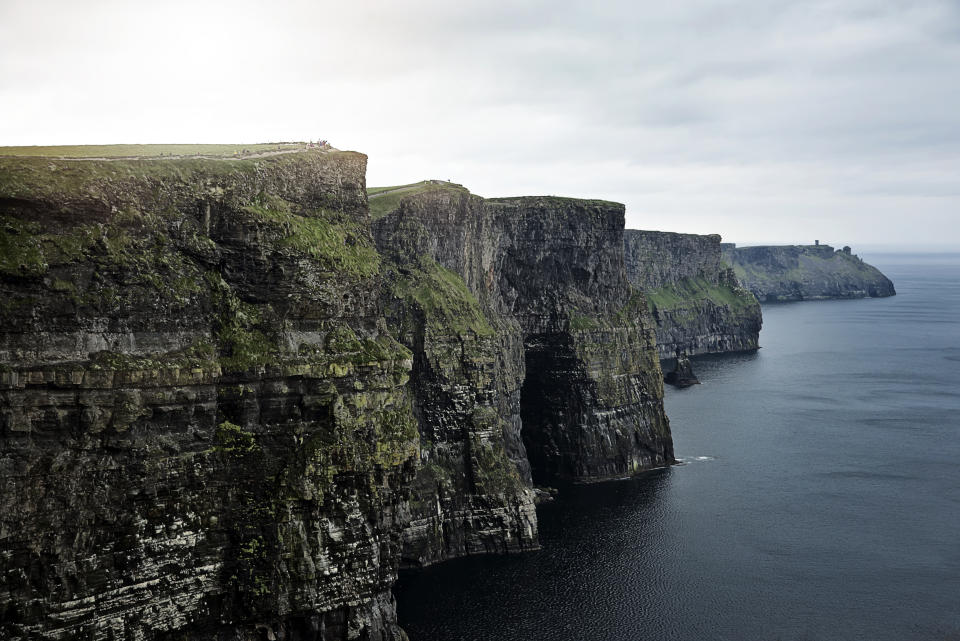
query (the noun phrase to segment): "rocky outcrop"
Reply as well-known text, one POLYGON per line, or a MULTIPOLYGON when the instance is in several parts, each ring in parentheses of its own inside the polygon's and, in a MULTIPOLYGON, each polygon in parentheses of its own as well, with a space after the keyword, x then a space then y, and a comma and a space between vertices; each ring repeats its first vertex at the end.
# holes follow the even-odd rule
POLYGON ((308 151, 249 159, 80 160, 0 159, 0 600, 0 637, 14 639, 402 639, 390 590, 400 564, 423 564, 468 553, 530 549, 537 545, 532 480, 606 478, 673 462, 652 326, 645 322, 645 302, 628 286, 621 255, 623 207, 611 203, 540 198, 485 201, 448 185, 404 197, 378 221, 374 243, 364 184, 365 156, 353 152, 308 151))
POLYGON ((732 244, 724 244, 724 257, 732 265, 739 280, 763 302, 882 297, 896 295, 893 283, 876 268, 864 262, 847 247, 837 251, 829 245, 736 247, 732 244))
POLYGON ((684 388, 701 383, 693 372, 692 363, 686 354, 678 350, 675 357, 675 362, 672 370, 665 374, 665 382, 679 388, 684 388))
POLYGON ((643 300, 627 283, 622 254, 623 206, 614 203, 543 197, 486 200, 446 185, 407 197, 374 224, 376 240, 381 248, 400 247, 409 264, 424 256, 461 277, 488 319, 498 324, 503 343, 499 351, 506 380, 523 382, 518 395, 513 389, 500 395, 510 404, 509 416, 521 418, 505 424, 505 454, 517 463, 521 477, 545 482, 558 478, 589 480, 621 475, 673 462, 672 447, 667 420, 662 411, 662 387, 652 328, 645 318, 643 300))
POLYGON ((741 287, 729 266, 721 258, 720 235, 700 235, 650 231, 626 230, 624 236, 625 259, 628 277, 633 285, 645 293, 656 327, 659 354, 662 359, 671 358, 678 349, 690 355, 757 349, 762 320, 760 306, 752 294, 741 287))

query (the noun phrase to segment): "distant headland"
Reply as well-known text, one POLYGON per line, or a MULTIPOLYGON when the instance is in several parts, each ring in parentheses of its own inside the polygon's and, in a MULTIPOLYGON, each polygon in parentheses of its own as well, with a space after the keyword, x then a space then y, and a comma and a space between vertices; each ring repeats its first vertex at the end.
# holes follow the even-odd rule
POLYGON ((734 269, 737 279, 762 302, 883 297, 895 295, 894 284, 877 269, 853 254, 849 245, 839 250, 815 240, 813 245, 762 246, 738 247, 732 243, 722 243, 723 257, 734 269))

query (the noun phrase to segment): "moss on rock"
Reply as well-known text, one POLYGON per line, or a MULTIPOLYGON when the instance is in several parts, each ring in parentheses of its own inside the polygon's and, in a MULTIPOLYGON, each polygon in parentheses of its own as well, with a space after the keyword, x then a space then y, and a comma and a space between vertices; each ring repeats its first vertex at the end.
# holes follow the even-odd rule
POLYGON ((425 317, 427 328, 439 334, 454 332, 462 334, 471 333, 479 337, 492 337, 495 331, 485 316, 476 298, 469 290, 460 276, 440 265, 429 256, 422 256, 412 265, 408 264, 398 270, 396 277, 391 284, 394 295, 419 309, 425 317))

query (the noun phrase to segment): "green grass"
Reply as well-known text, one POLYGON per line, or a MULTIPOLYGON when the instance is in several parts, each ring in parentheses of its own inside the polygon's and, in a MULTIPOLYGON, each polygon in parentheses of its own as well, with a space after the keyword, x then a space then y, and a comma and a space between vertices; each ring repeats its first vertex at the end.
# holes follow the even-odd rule
POLYGON ((244 151, 258 153, 281 150, 288 151, 308 148, 304 142, 281 142, 275 143, 241 144, 149 144, 143 145, 127 144, 105 145, 55 146, 0 146, 0 156, 18 156, 60 158, 120 158, 174 156, 202 156, 231 157, 244 151))
POLYGON ((53 158, 27 157, 17 158, 0 156, 0 198, 12 198, 63 204, 65 210, 78 211, 75 201, 94 200, 109 200, 121 210, 134 205, 140 199, 150 197, 156 183, 161 182, 182 186, 198 183, 197 178, 205 179, 230 175, 240 172, 255 174, 261 161, 277 162, 286 156, 273 156, 261 160, 245 158, 239 159, 190 157, 177 159, 172 157, 80 162, 76 160, 59 161, 53 158))
POLYGON ((448 191, 454 193, 468 193, 466 189, 459 185, 442 181, 426 180, 421 182, 399 186, 379 187, 367 188, 369 207, 372 218, 376 220, 390 213, 398 208, 401 201, 406 198, 418 194, 433 191, 448 191))
POLYGON ((242 211, 256 218, 272 224, 282 231, 281 238, 276 242, 279 246, 302 252, 322 261, 332 270, 363 278, 372 276, 380 270, 380 257, 363 225, 332 211, 321 210, 299 213, 294 212, 293 204, 273 196, 261 195, 257 203, 241 207, 242 211))
POLYGON ((572 310, 569 315, 570 330, 575 331, 580 331, 593 330, 600 327, 600 323, 593 317, 579 313, 577 310, 572 310))
POLYGON ((623 208, 622 204, 618 202, 595 199, 585 199, 569 197, 551 196, 517 196, 515 197, 509 197, 489 198, 485 201, 489 203, 510 204, 536 204, 537 206, 566 207, 570 206, 577 207, 593 207, 606 208, 610 207, 623 208))
POLYGON ((415 193, 426 187, 437 186, 453 186, 460 187, 457 184, 444 181, 429 179, 410 184, 375 187, 368 187, 367 192, 368 196, 376 196, 385 192, 398 191, 412 191, 415 193))
POLYGON ((474 474, 474 482, 479 493, 487 495, 501 495, 507 497, 513 497, 523 490, 523 485, 515 466, 507 456, 501 443, 471 443, 472 470, 474 474))
POLYGON ((650 291, 645 292, 651 311, 655 308, 662 309, 673 309, 683 307, 702 300, 708 300, 720 306, 728 306, 732 308, 746 308, 755 304, 752 297, 736 290, 727 285, 715 285, 702 278, 685 279, 676 284, 650 291))
POLYGON ((420 181, 422 182, 408 185, 377 187, 368 187, 367 192, 368 196, 374 196, 383 192, 388 191, 405 189, 409 188, 413 188, 419 185, 425 184, 428 181, 420 181))
POLYGON ((249 453, 256 449, 255 435, 247 431, 243 430, 240 426, 228 421, 223 421, 218 426, 216 432, 216 438, 217 444, 213 447, 217 451, 235 453, 239 455, 249 453))
POLYGON ((459 275, 441 266, 428 256, 422 256, 415 267, 407 265, 408 275, 401 277, 394 283, 393 292, 397 297, 414 303, 422 310, 429 328, 438 333, 446 333, 451 331, 462 334, 470 332, 483 337, 490 337, 495 333, 481 310, 478 302, 459 275))

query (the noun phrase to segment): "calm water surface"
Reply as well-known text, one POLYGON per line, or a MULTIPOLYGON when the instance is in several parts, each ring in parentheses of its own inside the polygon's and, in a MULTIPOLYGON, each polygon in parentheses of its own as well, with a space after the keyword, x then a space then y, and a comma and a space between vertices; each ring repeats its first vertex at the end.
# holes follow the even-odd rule
POLYGON ((766 306, 759 353, 695 358, 695 369, 704 384, 680 391, 668 389, 666 401, 678 456, 685 464, 627 481, 566 488, 557 502, 539 508, 542 551, 519 556, 467 558, 403 575, 397 589, 401 621, 413 641, 690 639, 825 640, 960 640, 960 256, 874 255, 866 258, 894 280, 899 295, 888 299, 812 302, 766 306))

